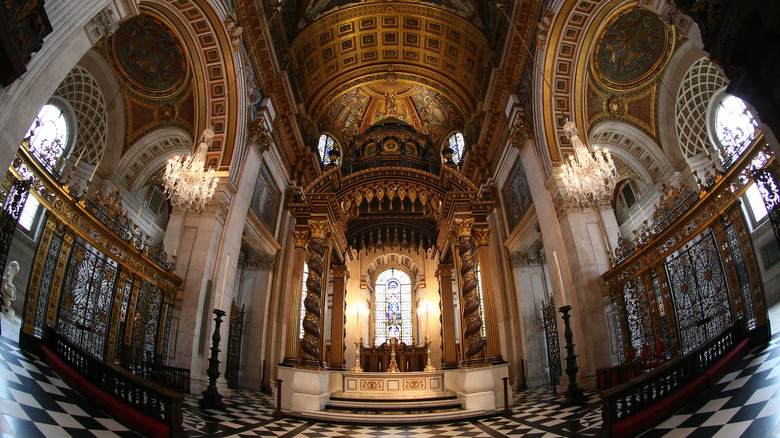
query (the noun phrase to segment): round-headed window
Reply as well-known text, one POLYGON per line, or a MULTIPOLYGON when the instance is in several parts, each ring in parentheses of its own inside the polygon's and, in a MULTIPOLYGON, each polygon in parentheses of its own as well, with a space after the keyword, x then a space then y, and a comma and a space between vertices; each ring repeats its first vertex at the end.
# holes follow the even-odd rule
POLYGON ((67 146, 68 141, 69 127, 64 112, 59 106, 52 104, 46 104, 41 109, 25 137, 29 139, 29 147, 31 151, 41 158, 52 163, 61 157, 67 146))
POLYGON ((715 115, 715 127, 716 135, 722 149, 731 155, 738 152, 752 142, 755 137, 756 131, 757 123, 742 99, 731 95, 725 95, 718 105, 715 115))

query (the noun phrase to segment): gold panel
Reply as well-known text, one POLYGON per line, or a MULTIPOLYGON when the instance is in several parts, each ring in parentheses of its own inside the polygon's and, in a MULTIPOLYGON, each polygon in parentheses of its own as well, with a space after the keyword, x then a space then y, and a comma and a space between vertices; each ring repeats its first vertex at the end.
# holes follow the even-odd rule
POLYGON ((299 74, 296 78, 303 98, 311 108, 317 108, 316 103, 345 82, 367 74, 389 71, 408 72, 432 79, 450 89, 456 89, 458 94, 465 94, 460 101, 477 102, 487 72, 490 49, 486 38, 473 24, 454 14, 424 5, 400 3, 391 4, 375 3, 348 8, 323 17, 305 29, 293 42, 292 51, 299 74), (357 75, 351 74, 360 69, 365 70, 357 75))

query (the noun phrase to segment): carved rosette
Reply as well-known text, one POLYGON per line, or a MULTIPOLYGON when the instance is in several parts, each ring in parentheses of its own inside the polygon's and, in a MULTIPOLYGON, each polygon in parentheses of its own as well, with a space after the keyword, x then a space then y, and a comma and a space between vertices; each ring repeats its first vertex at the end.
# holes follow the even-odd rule
POLYGON ((477 287, 477 280, 475 272, 476 258, 476 246, 475 241, 471 234, 473 227, 474 219, 455 219, 455 230, 458 241, 458 253, 461 260, 460 274, 462 279, 463 315, 464 321, 463 338, 466 342, 465 358, 468 360, 482 352, 485 346, 485 342, 481 335, 482 319, 480 308, 480 299, 477 287))
POLYGON ((310 224, 311 237, 308 242, 309 257, 307 261, 308 269, 308 275, 306 281, 306 287, 307 291, 304 303, 305 313, 303 324, 304 336, 301 342, 301 355, 302 362, 314 363, 319 367, 321 358, 321 353, 319 348, 321 337, 321 332, 319 326, 319 321, 322 315, 320 306, 321 296, 321 280, 323 273, 323 258, 325 250, 325 242, 330 226, 326 220, 312 220, 310 224))

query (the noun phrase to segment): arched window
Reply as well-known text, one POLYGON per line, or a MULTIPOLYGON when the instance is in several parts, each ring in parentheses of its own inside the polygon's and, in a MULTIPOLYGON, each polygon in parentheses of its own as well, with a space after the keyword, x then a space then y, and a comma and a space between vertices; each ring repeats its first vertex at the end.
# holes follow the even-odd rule
MULTIPOLYGON (((29 140, 29 149, 39 161, 53 170, 60 171, 63 163, 60 159, 69 148, 69 126, 64 111, 59 105, 49 103, 43 106, 36 117, 24 138, 29 140)), ((24 206, 18 224, 29 233, 34 234, 36 227, 41 215, 40 203, 35 197, 29 196, 24 206)))
POLYGON ((448 145, 453 151, 452 160, 457 164, 461 163, 463 153, 465 150, 465 141, 463 136, 461 132, 457 132, 448 137, 448 145))
POLYGON ((334 148, 334 138, 326 134, 322 134, 319 139, 318 148, 318 152, 321 162, 325 165, 330 164, 330 159, 328 154, 330 150, 334 148))
POLYGON ((412 345, 412 318, 411 305, 412 301, 410 277, 402 271, 395 269, 389 269, 378 275, 375 286, 375 339, 374 345, 380 345, 393 337, 408 345, 412 345))
POLYGON ((737 157, 755 138, 757 123, 742 99, 732 95, 724 94, 715 111, 715 134, 717 138, 718 145, 727 157, 732 159, 737 157))
POLYGON ((305 315, 305 308, 304 303, 306 296, 307 291, 306 284, 307 279, 309 270, 306 262, 304 262, 303 275, 302 288, 300 309, 299 332, 299 338, 302 339, 304 335, 303 324, 304 319, 305 315))

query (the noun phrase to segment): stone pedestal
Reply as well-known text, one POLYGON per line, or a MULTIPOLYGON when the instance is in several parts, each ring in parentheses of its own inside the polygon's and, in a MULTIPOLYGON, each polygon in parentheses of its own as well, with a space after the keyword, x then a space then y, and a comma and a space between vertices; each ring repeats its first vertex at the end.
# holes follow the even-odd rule
POLYGON ((324 371, 286 367, 278 367, 278 376, 285 382, 282 388, 282 410, 295 412, 308 411, 320 411, 324 409, 325 405, 329 399, 329 371, 324 371))
MULTIPOLYGON (((487 412, 495 411, 499 409, 503 409, 503 382, 502 378, 509 376, 508 364, 466 369, 462 369, 458 371, 458 385, 457 394, 463 408, 468 410, 475 409, 483 409, 487 412)), ((510 388, 508 398, 512 400, 512 392, 510 388)))

